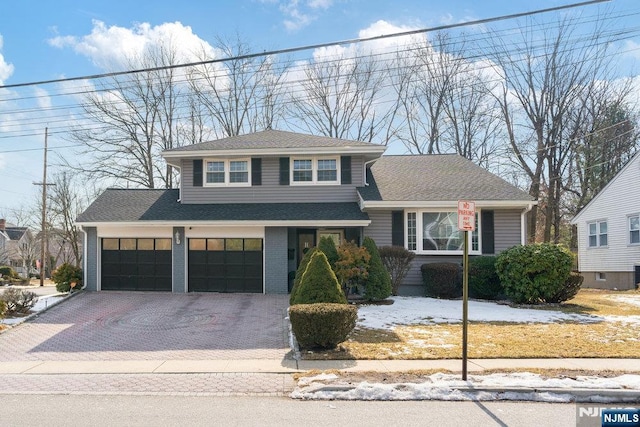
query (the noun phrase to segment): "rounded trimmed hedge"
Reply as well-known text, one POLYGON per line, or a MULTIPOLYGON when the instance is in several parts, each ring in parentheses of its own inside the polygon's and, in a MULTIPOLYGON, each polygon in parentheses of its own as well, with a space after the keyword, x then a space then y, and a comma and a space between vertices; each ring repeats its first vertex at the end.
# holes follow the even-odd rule
POLYGON ((496 271, 504 287, 505 293, 511 300, 517 303, 532 304, 547 302, 554 298, 566 283, 570 276, 572 264, 572 254, 568 249, 562 246, 548 243, 541 243, 522 246, 515 246, 501 253, 496 260, 496 271))
POLYGON ((344 342, 351 331, 355 328, 357 317, 357 307, 347 304, 323 303, 317 303, 315 304, 306 304, 294 305, 289 308, 289 316, 293 332, 301 348, 312 349, 316 348, 331 349, 336 347, 339 343, 344 342))

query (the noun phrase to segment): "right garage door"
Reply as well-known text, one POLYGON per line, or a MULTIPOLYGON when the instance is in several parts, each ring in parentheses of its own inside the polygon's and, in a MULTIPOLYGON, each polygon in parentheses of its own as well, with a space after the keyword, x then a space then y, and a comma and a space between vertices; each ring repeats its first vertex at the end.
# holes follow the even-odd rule
POLYGON ((188 286, 190 292, 232 292, 263 293, 263 240, 258 238, 216 238, 210 239, 194 238, 189 240, 188 267, 188 286))

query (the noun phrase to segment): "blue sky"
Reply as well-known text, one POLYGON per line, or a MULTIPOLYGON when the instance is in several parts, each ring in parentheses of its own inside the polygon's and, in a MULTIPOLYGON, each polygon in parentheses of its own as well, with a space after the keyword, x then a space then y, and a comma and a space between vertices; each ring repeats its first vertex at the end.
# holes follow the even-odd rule
MULTIPOLYGON (((202 40, 213 44, 215 36, 234 37, 236 32, 260 50, 272 50, 356 38, 366 29, 370 30, 366 35, 373 35, 374 24, 382 22, 393 28, 422 28, 516 13, 573 3, 578 0, 541 0, 536 2, 493 0, 403 0, 391 1, 369 0, 278 0, 196 1, 74 0, 14 0, 3 2, 0 15, 0 85, 4 85, 100 73, 109 65, 117 69, 117 53, 110 50, 123 49, 135 41, 135 35, 144 34, 150 38, 162 31, 174 31, 188 43, 194 40, 202 40)), ((32 96, 55 88, 47 86, 40 88, 31 87, 0 91, 0 216, 12 217, 13 210, 26 205, 33 205, 39 190, 31 183, 42 180, 42 151, 13 151, 42 147, 42 135, 25 135, 21 137, 9 137, 3 124, 3 111, 19 105, 22 109, 28 101, 21 99, 13 101, 7 98, 32 96)), ((603 6, 587 6, 584 10, 592 13, 603 7, 638 13, 637 0, 615 0, 603 6)), ((53 135, 48 143, 54 148, 65 143, 53 135)), ((40 98, 33 103, 47 104, 55 101, 40 98)), ((62 149, 57 154, 71 155, 62 149)))

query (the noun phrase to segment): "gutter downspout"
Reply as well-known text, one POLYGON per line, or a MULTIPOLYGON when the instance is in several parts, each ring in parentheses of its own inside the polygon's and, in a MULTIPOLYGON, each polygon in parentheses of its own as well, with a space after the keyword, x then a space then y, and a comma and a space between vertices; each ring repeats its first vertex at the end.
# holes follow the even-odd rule
POLYGON ((364 185, 367 186, 370 184, 367 181, 367 173, 366 175, 367 167, 368 165, 378 160, 380 158, 378 158, 371 160, 366 162, 365 161, 363 165, 364 179, 364 185))
POLYGON ((525 208, 524 208, 521 214, 521 245, 526 245, 527 241, 527 214, 531 211, 533 207, 533 203, 531 203, 525 208))

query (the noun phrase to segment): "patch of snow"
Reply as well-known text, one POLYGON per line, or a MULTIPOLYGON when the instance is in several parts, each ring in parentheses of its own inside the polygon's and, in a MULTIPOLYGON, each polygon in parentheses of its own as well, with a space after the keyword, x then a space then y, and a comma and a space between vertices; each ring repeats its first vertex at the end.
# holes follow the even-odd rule
POLYGON ((620 390, 640 390, 640 375, 623 375, 613 378, 603 378, 588 376, 579 376, 575 378, 544 378, 537 374, 522 372, 509 374, 471 375, 465 382, 458 375, 439 373, 428 376, 423 383, 407 383, 385 384, 363 382, 354 387, 340 386, 338 377, 334 375, 334 385, 330 380, 330 375, 323 374, 313 377, 306 377, 291 394, 291 398, 310 400, 449 400, 457 401, 462 400, 482 401, 489 400, 528 400, 546 402, 571 402, 577 399, 585 400, 585 396, 578 397, 571 391, 575 389, 593 389, 594 393, 586 399, 591 402, 608 402, 613 398, 597 393, 620 390))
POLYGON ((640 295, 612 295, 608 297, 613 300, 636 306, 640 306, 640 295))
MULTIPOLYGON (((408 325, 442 323, 458 323, 462 321, 462 300, 445 300, 422 297, 392 297, 394 303, 390 305, 360 306, 358 312, 358 326, 366 328, 379 329, 389 329, 399 325, 408 325)), ((591 323, 606 320, 600 316, 564 313, 558 311, 522 308, 515 308, 507 305, 491 302, 470 300, 468 306, 469 321, 492 322, 527 323, 551 323, 568 321, 584 323, 591 323)))
POLYGON ((51 306, 62 300, 68 296, 68 294, 55 294, 48 296, 40 296, 38 300, 34 306, 27 315, 14 317, 7 317, 3 319, 0 319, 0 323, 8 325, 15 325, 20 324, 39 312, 46 309, 51 306))

